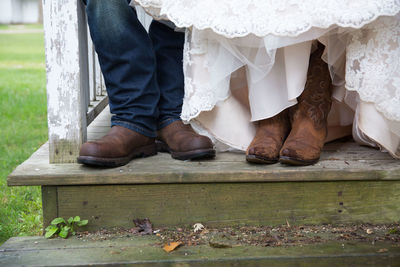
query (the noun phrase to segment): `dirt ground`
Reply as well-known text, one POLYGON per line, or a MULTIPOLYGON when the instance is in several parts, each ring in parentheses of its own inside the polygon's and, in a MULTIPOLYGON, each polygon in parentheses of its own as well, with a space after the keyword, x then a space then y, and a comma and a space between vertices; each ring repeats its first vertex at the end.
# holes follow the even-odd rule
POLYGON ((161 246, 170 242, 179 242, 186 246, 192 246, 209 244, 212 247, 221 248, 247 245, 254 246, 274 247, 283 246, 299 246, 334 241, 352 242, 358 241, 369 242, 373 244, 384 241, 400 246, 400 224, 383 224, 379 225, 365 224, 335 225, 314 225, 292 226, 288 224, 274 227, 268 226, 209 227, 199 224, 195 233, 195 227, 191 226, 171 228, 152 228, 150 221, 145 221, 141 224, 136 223, 136 227, 129 229, 119 229, 103 230, 95 232, 83 232, 77 233, 77 238, 87 240, 108 240, 123 237, 129 237, 145 235, 154 235, 157 241, 156 244, 161 246))

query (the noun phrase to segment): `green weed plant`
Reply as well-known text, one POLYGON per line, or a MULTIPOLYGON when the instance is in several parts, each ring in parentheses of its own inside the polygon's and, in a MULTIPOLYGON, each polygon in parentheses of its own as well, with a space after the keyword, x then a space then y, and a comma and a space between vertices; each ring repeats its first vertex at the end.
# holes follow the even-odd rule
POLYGON ((51 223, 45 230, 46 231, 45 236, 47 238, 51 238, 58 234, 59 237, 66 239, 69 235, 70 233, 75 236, 75 231, 76 227, 80 227, 84 226, 88 224, 88 220, 81 220, 79 216, 75 216, 77 217, 70 217, 66 222, 64 218, 58 217, 60 218, 55 218, 51 223))

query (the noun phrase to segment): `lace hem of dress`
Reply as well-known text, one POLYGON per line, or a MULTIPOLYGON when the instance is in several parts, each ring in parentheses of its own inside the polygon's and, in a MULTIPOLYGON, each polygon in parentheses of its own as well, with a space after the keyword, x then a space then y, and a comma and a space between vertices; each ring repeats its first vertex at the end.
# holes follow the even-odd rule
MULTIPOLYGON (((201 112, 211 111, 218 103, 226 100, 229 96, 229 94, 222 97, 217 96, 217 90, 207 81, 202 84, 195 84, 190 74, 192 68, 194 63, 191 56, 205 55, 207 52, 207 43, 201 38, 196 38, 196 42, 191 42, 192 38, 192 33, 190 30, 186 30, 185 38, 185 42, 183 54, 183 68, 185 79, 185 91, 181 115, 181 119, 185 122, 189 122, 193 119, 199 116, 201 112)), ((202 68, 209 70, 207 58, 203 63, 202 68)))
POLYGON ((196 93, 191 95, 186 94, 183 103, 182 109, 181 118, 184 122, 188 122, 197 117, 203 112, 210 111, 219 103, 225 101, 229 96, 229 95, 225 97, 221 98, 216 97, 213 93, 214 92, 213 88, 205 86, 194 85, 190 78, 185 78, 185 92, 192 92, 196 91, 196 93))
POLYGON ((400 0, 380 0, 366 1, 329 0, 318 6, 314 0, 291 0, 281 1, 247 0, 216 1, 211 0, 135 0, 135 2, 145 8, 148 13, 157 19, 168 19, 175 23, 177 27, 185 28, 192 27, 201 30, 210 29, 216 33, 229 38, 242 37, 251 34, 262 37, 271 34, 276 36, 295 37, 315 27, 325 29, 335 25, 345 28, 349 27, 358 29, 374 21, 381 16, 392 16, 400 12, 400 0))
POLYGON ((352 33, 350 41, 347 47, 346 64, 346 88, 351 91, 357 91, 362 101, 373 103, 378 111, 383 114, 386 119, 393 121, 400 121, 400 64, 399 60, 400 56, 400 16, 382 18, 360 30, 352 33))

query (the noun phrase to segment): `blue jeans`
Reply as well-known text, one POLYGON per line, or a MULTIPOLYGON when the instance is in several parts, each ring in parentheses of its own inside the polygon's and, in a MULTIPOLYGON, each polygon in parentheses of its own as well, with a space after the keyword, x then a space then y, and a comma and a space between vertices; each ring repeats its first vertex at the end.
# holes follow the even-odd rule
POLYGON ((137 18, 136 11, 128 5, 131 0, 83 0, 86 5, 86 11, 91 35, 104 77, 110 104, 110 110, 112 114, 111 125, 119 125, 150 137, 155 137, 157 130, 166 126, 180 118, 184 92, 184 83, 182 62, 183 58, 183 51, 184 35, 161 23, 153 21, 148 34, 137 18))

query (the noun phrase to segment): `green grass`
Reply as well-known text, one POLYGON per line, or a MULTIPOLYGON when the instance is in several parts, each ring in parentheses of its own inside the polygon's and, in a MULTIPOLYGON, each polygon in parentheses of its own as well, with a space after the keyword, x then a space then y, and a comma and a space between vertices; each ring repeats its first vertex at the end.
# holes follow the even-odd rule
POLYGON ((43 28, 42 24, 11 24, 13 25, 5 24, 0 24, 0 30, 21 30, 38 29, 43 29, 43 28))
POLYGON ((0 112, 1 116, 0 125, 1 132, 0 145, 0 244, 12 236, 25 235, 36 235, 41 234, 42 220, 40 187, 7 187, 6 179, 8 174, 28 157, 47 140, 47 128, 46 107, 44 42, 42 33, 19 34, 0 34, 0 112))

